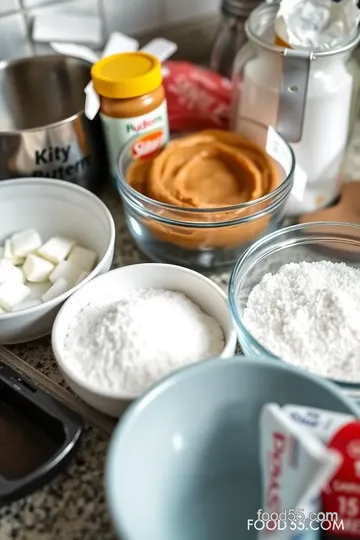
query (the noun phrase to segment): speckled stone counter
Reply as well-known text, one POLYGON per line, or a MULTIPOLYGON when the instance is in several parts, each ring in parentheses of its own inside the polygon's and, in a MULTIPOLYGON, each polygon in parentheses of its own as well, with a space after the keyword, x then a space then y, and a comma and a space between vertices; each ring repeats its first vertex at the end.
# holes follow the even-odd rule
MULTIPOLYGON (((106 506, 103 481, 104 466, 109 439, 93 427, 87 425, 83 438, 81 447, 76 457, 67 470, 42 489, 22 500, 0 508, 0 540, 116 540, 109 520, 106 506)), ((136 248, 127 231, 119 198, 113 191, 109 190, 104 197, 104 201, 111 211, 116 223, 116 248, 114 267, 147 261, 136 248)), ((59 385, 66 386, 57 368, 51 350, 50 339, 46 338, 30 344, 13 346, 9 348, 33 367, 42 372, 59 385)), ((360 170, 360 124, 348 157, 345 173, 347 178, 355 178, 360 170)), ((228 273, 211 277, 226 291, 228 280, 228 273)))

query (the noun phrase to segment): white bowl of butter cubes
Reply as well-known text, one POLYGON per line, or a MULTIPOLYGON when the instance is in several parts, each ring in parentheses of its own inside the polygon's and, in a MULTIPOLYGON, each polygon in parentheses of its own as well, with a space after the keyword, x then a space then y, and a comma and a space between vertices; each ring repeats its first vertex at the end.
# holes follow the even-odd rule
POLYGON ((50 334, 55 317, 63 302, 77 289, 94 277, 109 270, 113 261, 115 238, 115 228, 112 216, 107 208, 98 197, 83 188, 65 181, 50 179, 25 178, 0 181, 0 344, 12 344, 26 342, 50 334))

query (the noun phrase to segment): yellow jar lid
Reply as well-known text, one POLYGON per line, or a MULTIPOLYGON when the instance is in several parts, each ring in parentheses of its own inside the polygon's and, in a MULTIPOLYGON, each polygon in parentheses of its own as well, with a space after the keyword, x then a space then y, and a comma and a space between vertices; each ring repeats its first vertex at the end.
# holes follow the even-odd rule
POLYGON ((137 97, 153 91, 162 84, 161 64, 155 56, 142 52, 130 52, 117 54, 104 58, 94 64, 91 70, 91 74, 95 91, 100 95, 105 97, 117 99, 123 99, 137 97))

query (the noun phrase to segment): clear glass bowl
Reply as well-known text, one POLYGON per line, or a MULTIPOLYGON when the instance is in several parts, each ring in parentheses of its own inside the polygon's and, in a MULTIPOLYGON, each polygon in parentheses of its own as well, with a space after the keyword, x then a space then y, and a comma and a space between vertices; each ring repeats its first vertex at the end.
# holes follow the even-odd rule
MULTIPOLYGON (((126 173, 133 158, 130 151, 133 141, 126 146, 119 158, 118 176, 116 182, 117 188, 123 200, 126 220, 129 231, 140 250, 152 260, 159 262, 171 263, 189 267, 204 273, 223 271, 232 268, 242 253, 257 239, 281 227, 283 222, 286 203, 293 185, 294 159, 292 150, 282 138, 276 137, 276 148, 272 152, 272 158, 277 164, 280 176, 280 185, 269 194, 252 202, 229 207, 202 209, 182 208, 158 202, 145 196, 134 189, 127 183, 126 173)), ((252 121, 244 120, 240 131, 264 149, 269 149, 268 128, 252 121)))
MULTIPOLYGON (((265 355, 276 360, 281 360, 258 342, 248 331, 243 322, 243 314, 250 292, 266 273, 276 273, 282 265, 293 262, 298 263, 304 261, 310 262, 326 260, 333 262, 343 262, 355 268, 360 268, 360 226, 354 224, 325 222, 323 223, 311 223, 291 226, 264 237, 250 247, 239 260, 233 270, 229 285, 229 297, 230 307, 237 329, 240 344, 245 355, 265 355)), ((360 383, 352 383, 336 380, 335 382, 346 388, 349 394, 353 393, 355 397, 360 397, 360 383)))

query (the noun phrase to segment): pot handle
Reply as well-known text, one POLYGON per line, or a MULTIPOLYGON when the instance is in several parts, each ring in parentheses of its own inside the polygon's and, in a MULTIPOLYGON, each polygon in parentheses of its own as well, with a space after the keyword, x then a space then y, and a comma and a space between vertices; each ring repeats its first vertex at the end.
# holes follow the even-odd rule
POLYGON ((311 62, 314 56, 312 52, 287 49, 283 50, 283 61, 279 105, 277 123, 277 131, 287 142, 294 143, 300 142, 302 138, 306 105, 311 62))

